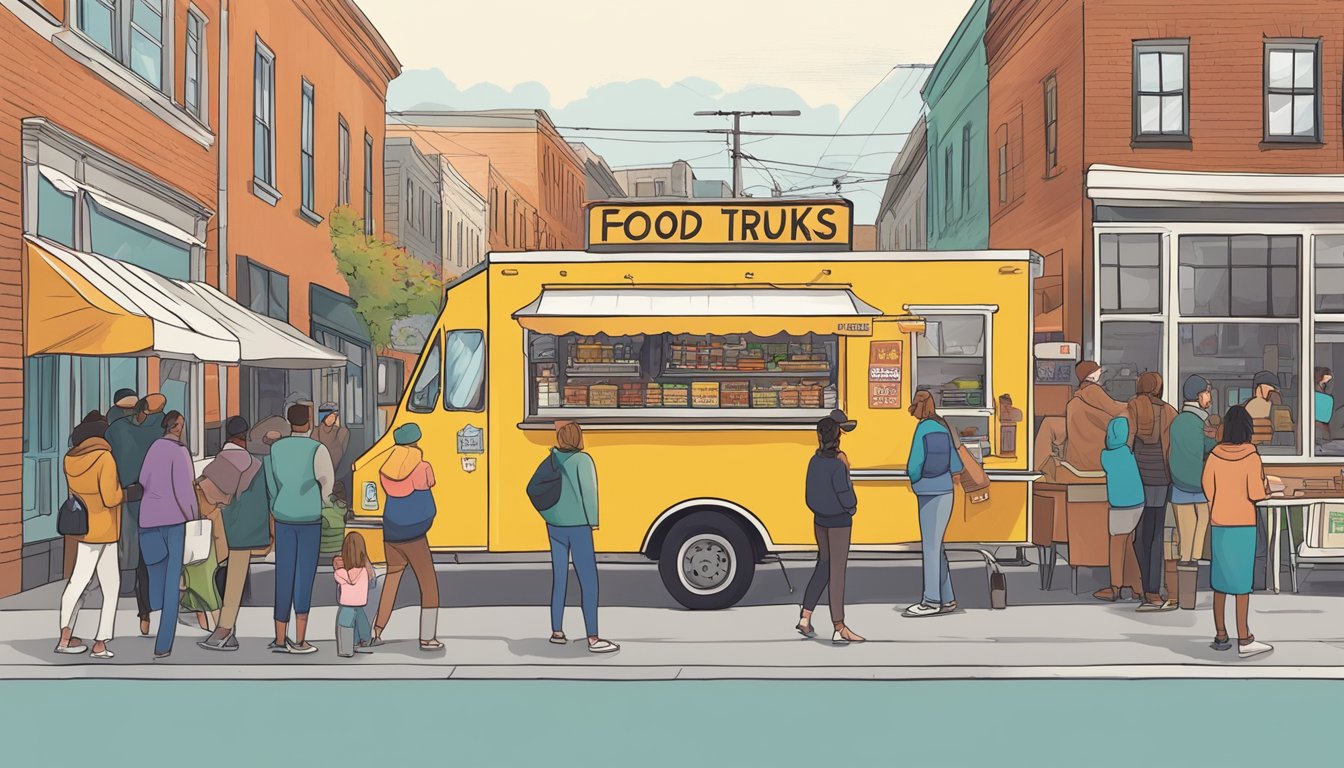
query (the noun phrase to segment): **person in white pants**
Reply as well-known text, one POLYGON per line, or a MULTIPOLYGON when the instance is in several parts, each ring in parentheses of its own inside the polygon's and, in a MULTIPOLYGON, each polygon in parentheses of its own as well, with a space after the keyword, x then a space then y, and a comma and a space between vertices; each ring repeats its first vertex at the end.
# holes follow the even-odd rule
POLYGON ((110 446, 104 438, 108 424, 95 412, 86 417, 71 435, 72 448, 65 458, 64 467, 70 493, 80 498, 88 510, 88 528, 76 544, 76 557, 70 578, 61 598, 61 636, 55 651, 62 654, 79 654, 89 650, 72 632, 85 591, 96 573, 102 596, 99 624, 91 656, 100 659, 110 659, 115 655, 107 646, 112 637, 120 580, 117 542, 121 532, 121 507, 125 497, 119 480, 110 446))

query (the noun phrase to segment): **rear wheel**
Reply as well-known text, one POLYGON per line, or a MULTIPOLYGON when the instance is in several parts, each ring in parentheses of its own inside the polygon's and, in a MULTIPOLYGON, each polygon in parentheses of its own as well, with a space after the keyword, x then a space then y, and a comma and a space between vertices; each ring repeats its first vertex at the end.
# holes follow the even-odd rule
POLYGON ((659 572, 666 589, 677 602, 690 610, 713 610, 731 607, 741 600, 749 588, 754 575, 754 558, 749 538, 736 523, 722 515, 711 512, 697 512, 677 522, 664 540, 659 557, 659 572))

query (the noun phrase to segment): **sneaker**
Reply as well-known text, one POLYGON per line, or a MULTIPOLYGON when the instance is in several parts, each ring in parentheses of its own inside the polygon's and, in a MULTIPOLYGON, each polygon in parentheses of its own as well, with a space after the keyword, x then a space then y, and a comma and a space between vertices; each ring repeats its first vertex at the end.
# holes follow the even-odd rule
POLYGON ((357 645, 354 650, 356 654, 372 654, 373 652, 372 648, 368 646, 364 645, 357 645))
POLYGON ((922 602, 909 607, 901 614, 905 617, 923 617, 937 615, 942 611, 941 607, 929 605, 922 602))
POLYGON ((589 642, 588 649, 590 653, 604 654, 616 652, 620 650, 620 646, 617 644, 604 639, 600 639, 595 642, 589 642))
POLYGON ((957 608, 957 603, 954 601, 941 605, 939 609, 939 614, 947 614, 956 612, 957 608))
POLYGON ((238 645, 233 632, 222 634, 220 630, 216 629, 209 637, 204 640, 197 643, 198 647, 206 650, 215 651, 237 651, 238 645))
POLYGON ((299 655, 305 655, 315 653, 318 649, 314 646, 306 641, 302 645, 287 641, 288 653, 299 655))
POLYGON ((88 646, 81 644, 58 645, 54 650, 56 654, 73 655, 83 654, 89 650, 88 646))
POLYGON ((1251 638, 1250 642, 1245 644, 1238 643, 1238 654, 1240 658, 1246 658, 1270 652, 1273 650, 1273 646, 1269 644, 1251 638))
POLYGON ((103 651, 90 653, 91 658, 102 660, 112 659, 115 655, 111 650, 105 647, 103 651))
POLYGON ((267 646, 268 650, 274 653, 288 653, 290 652, 288 640, 283 644, 272 641, 267 646))
POLYGON ((1215 637, 1210 645, 1213 650, 1220 651, 1226 651, 1231 649, 1232 645, 1230 638, 1224 638, 1220 639, 1215 637))

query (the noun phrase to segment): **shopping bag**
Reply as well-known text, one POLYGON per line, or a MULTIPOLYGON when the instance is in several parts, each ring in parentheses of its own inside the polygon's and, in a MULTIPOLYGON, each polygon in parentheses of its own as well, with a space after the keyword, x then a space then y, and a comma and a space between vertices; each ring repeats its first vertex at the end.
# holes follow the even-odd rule
POLYGON ((957 447, 959 457, 963 465, 963 470, 960 474, 962 487, 969 504, 980 504, 988 501, 990 483, 987 475, 980 463, 976 461, 964 444, 959 443, 957 447))
POLYGON ((212 524, 207 518, 188 521, 185 525, 185 540, 183 552, 183 565, 192 565, 206 560, 210 555, 213 542, 212 537, 212 524))

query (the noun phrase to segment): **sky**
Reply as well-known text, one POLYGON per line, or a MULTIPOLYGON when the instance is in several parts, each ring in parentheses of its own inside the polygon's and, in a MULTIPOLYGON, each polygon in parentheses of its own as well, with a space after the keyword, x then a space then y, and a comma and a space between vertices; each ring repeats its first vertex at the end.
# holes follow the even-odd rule
MULTIPOLYGON (((859 223, 873 219, 887 173, 921 107, 919 89, 928 70, 908 66, 935 62, 972 0, 833 0, 823 3, 794 0, 580 0, 516 0, 512 3, 408 0, 358 0, 403 63, 404 73, 389 89, 389 111, 431 106, 459 109, 541 108, 560 126, 646 128, 722 128, 725 120, 690 116, 697 109, 799 109, 799 118, 756 118, 744 122, 744 129, 821 133, 820 137, 750 137, 742 149, 752 156, 743 175, 750 194, 767 196, 776 185, 786 194, 834 193, 833 180, 842 179, 841 193, 854 200, 859 223), (835 132, 897 135, 830 138, 835 132)), ((730 180, 730 158, 721 136, 562 130, 569 139, 587 143, 614 167, 662 164, 678 158, 691 161, 698 178, 730 180)))

